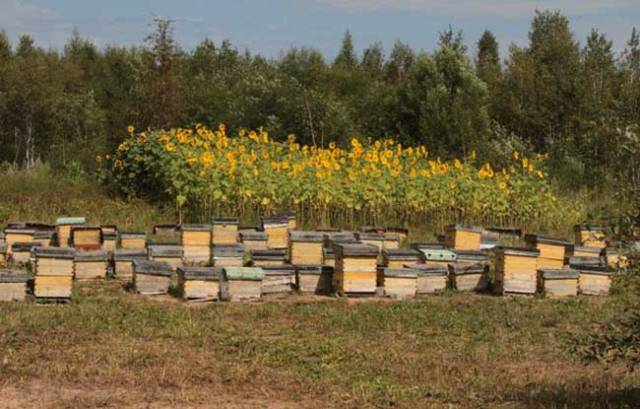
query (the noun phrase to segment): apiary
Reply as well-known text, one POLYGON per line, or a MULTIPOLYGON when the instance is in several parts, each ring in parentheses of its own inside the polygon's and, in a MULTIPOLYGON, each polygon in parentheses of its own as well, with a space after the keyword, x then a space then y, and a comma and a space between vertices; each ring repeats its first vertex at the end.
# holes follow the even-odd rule
POLYGON ((211 261, 211 245, 212 229, 211 225, 205 224, 190 224, 181 226, 181 242, 184 252, 184 261, 186 265, 208 265, 211 261))
POLYGON ((146 249, 146 233, 138 232, 120 232, 119 235, 120 249, 146 249))
POLYGON ((10 255, 13 251, 13 245, 16 243, 30 243, 34 241, 35 230, 24 228, 4 228, 5 242, 7 246, 7 251, 10 255))
POLYGON ((613 268, 623 268, 628 266, 628 261, 626 257, 619 249, 611 247, 603 248, 601 253, 607 265, 613 268))
POLYGON ((296 271, 294 265, 282 265, 278 266, 268 266, 262 267, 264 274, 262 285, 262 295, 273 294, 290 294, 296 287, 296 271))
POLYGON ((28 280, 28 276, 26 272, 12 270, 0 269, 0 302, 15 301, 24 301, 26 296, 26 285, 28 280))
POLYGON ((83 217, 62 217, 57 219, 56 224, 56 231, 57 243, 59 247, 70 247, 71 230, 73 226, 74 227, 86 224, 86 219, 83 217))
POLYGON ((540 253, 539 249, 507 247, 497 247, 494 249, 495 257, 495 285, 494 290, 499 294, 503 295, 508 293, 521 294, 535 294, 537 283, 537 268, 538 264, 537 260, 540 253))
POLYGON ((571 269, 566 268, 562 269, 543 269, 538 271, 538 287, 541 293, 548 298, 564 298, 577 296, 580 273, 571 269))
POLYGON ((239 219, 235 217, 216 217, 212 219, 212 245, 221 244, 236 244, 238 241, 238 231, 239 219))
POLYGON ((223 272, 222 268, 216 267, 179 267, 177 270, 177 282, 183 299, 189 301, 189 300, 212 301, 221 299, 221 285, 223 272))
POLYGON ((444 242, 446 247, 456 250, 463 250, 479 251, 481 246, 481 242, 482 228, 459 225, 451 225, 446 228, 444 242))
POLYGON ((575 237, 574 239, 575 243, 581 246, 602 248, 606 247, 605 235, 603 226, 585 224, 575 225, 574 228, 575 237))
POLYGON ((382 266, 390 268, 402 268, 406 264, 416 264, 419 262, 420 254, 418 251, 411 249, 391 249, 385 248, 382 252, 382 266))
POLYGON ((239 240, 245 247, 246 251, 257 250, 267 250, 267 233, 253 229, 254 230, 240 230, 238 234, 239 240))
POLYGON ((586 295, 609 295, 612 279, 612 273, 608 267, 604 266, 597 266, 585 264, 572 264, 570 268, 580 273, 578 284, 579 293, 586 295))
POLYGON ((322 264, 323 260, 323 234, 319 232, 309 231, 301 231, 289 230, 289 255, 291 264, 322 264))
POLYGON ((171 275, 173 274, 173 270, 171 266, 165 262, 135 259, 133 261, 133 285, 136 292, 143 295, 156 295, 167 294, 170 286, 171 275))
POLYGON ((182 247, 177 245, 150 245, 148 248, 148 259, 154 261, 165 262, 171 266, 174 271, 178 268, 183 266, 183 257, 184 253, 182 247))
POLYGON ((451 285, 451 287, 459 291, 467 291, 484 292, 488 290, 489 280, 489 267, 487 264, 463 262, 458 261, 449 265, 449 278, 451 285))
POLYGON ((36 247, 41 247, 39 243, 31 242, 14 242, 11 247, 11 261, 16 264, 26 264, 31 261, 32 253, 32 249, 36 247))
POLYGON ((357 244, 339 243, 334 246, 336 256, 334 278, 335 288, 339 293, 359 295, 362 294, 371 294, 375 293, 377 284, 377 259, 379 252, 379 248, 373 245, 367 244, 357 244))
POLYGON ((240 267, 244 265, 245 249, 243 245, 238 243, 233 244, 217 244, 213 246, 212 255, 214 266, 223 267, 240 267))
POLYGON ((270 266, 276 266, 280 265, 285 264, 286 260, 286 251, 282 249, 270 249, 268 250, 253 250, 250 252, 250 256, 252 264, 257 267, 270 266))
POLYGON ((108 259, 106 251, 102 250, 93 250, 89 251, 76 251, 74 259, 74 276, 76 280, 83 281, 93 281, 106 279, 108 270, 108 259))
POLYGON ((264 273, 262 269, 258 267, 224 267, 224 275, 227 286, 229 297, 231 301, 239 301, 260 299, 262 292, 262 284, 264 273))
POLYGON ((379 254, 384 247, 385 237, 383 233, 373 232, 356 232, 356 236, 357 240, 363 244, 375 246, 378 250, 379 254))
POLYGON ((287 218, 262 218, 262 229, 267 235, 267 247, 270 249, 284 249, 288 248, 288 233, 289 223, 287 218))
POLYGON ((538 269, 562 269, 564 265, 566 247, 571 244, 563 239, 556 238, 545 236, 528 234, 524 236, 528 248, 533 249, 538 249, 540 252, 537 262, 538 262, 538 269))
POLYGON ((34 293, 37 298, 50 299, 67 299, 71 297, 73 277, 74 277, 74 263, 75 253, 74 249, 49 247, 50 248, 40 248, 36 247, 34 250, 34 293))
POLYGON ((393 298, 402 299, 412 298, 416 297, 418 272, 414 269, 401 267, 383 267, 379 269, 379 284, 384 287, 384 292, 386 296, 393 298))
POLYGON ((103 239, 102 230, 99 226, 93 226, 84 225, 80 226, 73 226, 71 229, 70 245, 79 251, 88 250, 98 250, 102 248, 103 239))
POLYGON ((417 270, 417 283, 416 281, 417 289, 417 295, 423 295, 439 293, 445 291, 448 285, 448 266, 437 264, 429 263, 425 264, 405 265, 406 268, 417 270))
POLYGON ((133 260, 146 260, 148 256, 146 249, 116 249, 113 255, 115 278, 124 282, 133 282, 133 260))
POLYGON ((295 268, 296 272, 297 288, 301 293, 324 294, 329 294, 332 290, 333 273, 334 271, 333 267, 317 264, 319 265, 296 265, 295 268))

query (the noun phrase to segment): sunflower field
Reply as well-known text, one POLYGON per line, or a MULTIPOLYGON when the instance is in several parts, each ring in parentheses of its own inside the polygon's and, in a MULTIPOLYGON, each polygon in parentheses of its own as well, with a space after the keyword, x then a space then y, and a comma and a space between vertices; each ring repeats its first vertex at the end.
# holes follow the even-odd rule
POLYGON ((224 124, 214 130, 198 125, 187 129, 153 130, 137 133, 131 126, 126 138, 112 154, 98 157, 101 178, 129 195, 161 198, 172 201, 180 215, 194 221, 206 220, 210 215, 237 215, 248 221, 281 210, 296 210, 302 223, 348 227, 360 224, 395 225, 408 223, 439 227, 452 222, 516 225, 540 229, 556 229, 580 220, 583 212, 578 204, 557 197, 544 169, 544 155, 528 158, 514 151, 512 164, 508 168, 494 169, 490 163, 478 163, 474 151, 467 157, 447 161, 431 156, 426 146, 405 147, 391 139, 353 138, 346 149, 331 143, 326 147, 300 145, 293 134, 284 142, 274 141, 265 130, 251 131, 240 130, 236 135, 228 136, 224 124))

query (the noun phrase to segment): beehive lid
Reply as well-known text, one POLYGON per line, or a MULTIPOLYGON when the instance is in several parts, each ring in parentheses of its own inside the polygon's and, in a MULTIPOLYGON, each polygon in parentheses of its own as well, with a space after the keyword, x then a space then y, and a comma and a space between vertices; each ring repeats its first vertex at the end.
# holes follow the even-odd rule
POLYGON ((569 251, 585 253, 590 253, 594 254, 594 258, 600 255, 603 249, 599 248, 590 247, 571 244, 566 247, 569 251))
POLYGON ((261 267, 263 271, 265 276, 278 275, 291 275, 295 274, 295 266, 287 264, 283 264, 278 266, 267 266, 261 267))
POLYGON ((244 256, 245 250, 243 244, 217 244, 213 246, 212 253, 214 257, 240 257, 244 256))
POLYGON ((4 229, 19 229, 17 230, 24 229, 29 229, 28 224, 28 222, 18 221, 12 221, 7 223, 4 229))
POLYGON ((266 241, 268 237, 267 233, 266 232, 253 230, 253 231, 246 230, 238 232, 240 237, 242 241, 266 241))
POLYGON ((584 230, 588 231, 592 231, 603 232, 604 230, 604 226, 600 225, 592 224, 578 224, 574 226, 574 230, 577 231, 584 231, 584 230))
POLYGON ((146 259, 148 253, 143 249, 116 249, 114 253, 114 261, 131 261, 135 259, 146 259))
POLYGON ((51 239, 55 233, 54 231, 46 231, 42 230, 44 231, 36 231, 33 236, 35 240, 36 239, 51 239))
POLYGON ((545 280, 566 279, 575 279, 577 280, 580 276, 580 272, 572 269, 568 269, 547 269, 539 270, 539 272, 545 280))
POLYGON ((288 218, 282 217, 272 217, 270 218, 262 218, 262 224, 263 228, 266 227, 274 228, 275 227, 286 227, 288 224, 288 218))
POLYGON ((179 237, 169 236, 164 236, 160 236, 154 237, 147 240, 148 246, 179 246, 181 245, 179 237))
POLYGON ((346 241, 351 240, 355 240, 355 233, 350 231, 339 231, 335 232, 325 232, 324 235, 324 239, 326 240, 330 240, 334 242, 346 241))
POLYGON ((261 281, 264 276, 264 272, 262 268, 254 267, 224 267, 224 273, 227 280, 236 280, 257 281, 261 281))
POLYGON ((544 244, 557 245, 566 246, 571 244, 566 240, 561 238, 557 238, 549 236, 530 234, 525 234, 525 241, 534 245, 539 243, 544 244))
POLYGON ((177 274, 187 280, 212 281, 220 281, 223 273, 223 269, 219 267, 178 267, 177 274))
POLYGON ((279 249, 270 249, 266 250, 251 250, 251 256, 253 259, 268 260, 277 260, 282 259, 286 257, 286 251, 279 249))
POLYGON ((386 229, 386 233, 396 234, 405 235, 405 236, 409 234, 409 229, 402 227, 387 227, 386 229))
POLYGON ((311 264, 307 265, 296 265, 295 268, 297 273, 303 275, 320 275, 324 273, 328 273, 332 272, 332 267, 324 265, 316 264, 311 264))
POLYGON ((86 218, 84 217, 61 217, 56 220, 56 225, 76 225, 85 224, 86 222, 86 218))
POLYGON ((445 245, 438 243, 413 243, 409 246, 417 251, 421 251, 424 249, 430 250, 437 249, 445 249, 445 245))
POLYGON ((117 232, 117 229, 118 231, 117 225, 111 224, 104 224, 99 227, 104 231, 105 230, 112 232, 117 232))
POLYGON ((567 257, 566 260, 567 264, 571 265, 594 266, 599 266, 603 265, 602 260, 598 257, 575 256, 567 257))
POLYGON ((377 257, 379 250, 377 247, 369 244, 336 243, 334 248, 337 257, 377 257))
POLYGON ((458 224, 454 224, 446 227, 447 232, 448 231, 461 231, 477 233, 481 233, 483 229, 481 228, 483 227, 473 226, 469 226, 458 224))
POLYGON ((448 268, 449 267, 435 264, 407 264, 403 267, 412 269, 417 271, 419 276, 448 276, 448 268))
POLYGON ((26 283, 28 280, 28 276, 26 272, 22 271, 10 270, 4 269, 0 269, 0 283, 26 283))
POLYGON ((420 250, 424 256, 426 260, 435 261, 452 261, 452 262, 457 260, 457 254, 451 250, 447 249, 439 248, 428 249, 430 248, 424 248, 420 250))
POLYGON ((480 274, 488 272, 488 265, 481 263, 457 262, 455 263, 449 264, 449 273, 455 275, 476 274, 480 274))
POLYGON ((116 232, 103 232, 103 240, 116 240, 118 236, 118 233, 116 232))
POLYGON ((409 268, 383 268, 382 270, 384 277, 408 278, 417 278, 418 274, 417 270, 409 268))
POLYGON ((168 263, 164 262, 155 261, 138 259, 133 259, 133 265, 135 273, 139 273, 151 275, 165 276, 169 276, 173 273, 173 269, 168 263))
POLYGON ((231 225, 239 225, 239 219, 236 217, 213 217, 212 220, 212 224, 215 225, 224 225, 222 226, 231 225))
POLYGON ((35 247, 34 251, 36 258, 42 258, 65 259, 74 259, 75 254, 75 250, 66 248, 44 247, 35 247))
POLYGON ((17 242, 12 244, 11 248, 13 252, 26 252, 38 247, 41 247, 42 245, 41 243, 31 242, 17 242))
POLYGON ((384 248, 382 252, 384 257, 390 260, 396 260, 413 259, 418 257, 419 252, 413 249, 388 249, 384 248))
POLYGON ((83 262, 96 261, 107 261, 107 252, 103 250, 97 250, 95 251, 80 251, 76 252, 75 257, 75 261, 83 262))
POLYGON ((500 246, 494 248, 493 251, 501 254, 514 256, 525 257, 538 257, 540 254, 540 250, 536 249, 514 247, 500 246))
POLYGON ((27 228, 33 229, 37 231, 54 231, 55 229, 55 225, 47 224, 49 223, 39 222, 27 222, 26 225, 27 228))
POLYGON ((289 232, 290 240, 294 242, 310 242, 319 243, 323 242, 323 234, 319 232, 313 231, 301 231, 293 230, 289 232))
POLYGON ((118 233, 120 238, 135 239, 146 239, 146 233, 140 232, 120 232, 118 233))
POLYGON ((175 234, 179 229, 178 225, 174 224, 155 224, 153 228, 153 233, 154 235, 163 234, 160 232, 166 232, 168 231, 172 233, 170 234, 175 234))
POLYGON ((332 227, 320 227, 315 230, 324 234, 325 233, 338 233, 342 231, 338 228, 332 227))
POLYGON ((185 231, 203 231, 208 232, 212 230, 212 226, 209 224, 187 224, 181 226, 181 230, 184 232, 185 231))
POLYGON ((279 212, 274 215, 274 218, 282 218, 290 220, 290 219, 294 219, 296 216, 296 211, 286 211, 282 212, 279 212))
POLYGON ((487 253, 482 251, 464 250, 455 250, 456 256, 456 261, 461 262, 469 262, 488 263, 488 257, 487 253))
POLYGON ((182 246, 174 245, 153 245, 148 247, 149 255, 152 257, 157 257, 180 258, 183 256, 184 252, 182 246))
POLYGON ((374 233, 381 234, 385 233, 386 229, 386 228, 379 226, 362 226, 358 229, 360 232, 367 233, 374 233))
POLYGON ((585 264, 570 264, 570 268, 579 272, 583 274, 593 275, 612 276, 612 271, 606 266, 598 265, 600 266, 585 264))
POLYGON ((376 241, 383 241, 386 239, 385 238, 384 234, 373 232, 357 232, 355 237, 359 240, 376 241))
POLYGON ((12 234, 20 234, 35 235, 36 231, 32 229, 22 228, 5 228, 4 231, 5 235, 12 234))

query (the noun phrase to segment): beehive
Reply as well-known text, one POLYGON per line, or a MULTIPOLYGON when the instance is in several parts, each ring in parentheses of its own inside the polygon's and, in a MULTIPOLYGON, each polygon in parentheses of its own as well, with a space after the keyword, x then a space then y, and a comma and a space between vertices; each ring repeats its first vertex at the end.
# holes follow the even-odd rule
POLYGON ((141 232, 120 232, 119 235, 120 249, 146 249, 146 234, 141 232))
POLYGON ((323 260, 322 264, 335 268, 335 252, 333 248, 323 248, 323 260))
POLYGON ((386 228, 381 226, 372 226, 364 225, 359 228, 358 231, 364 233, 384 234, 386 232, 386 228))
POLYGON ((26 286, 28 279, 27 273, 22 271, 0 269, 0 302, 13 301, 23 301, 26 296, 26 286))
POLYGON ((333 267, 318 264, 314 265, 295 265, 297 288, 301 293, 324 294, 329 294, 332 290, 333 273, 334 271, 333 267))
POLYGON ((361 243, 357 240, 354 232, 346 231, 341 231, 337 232, 327 232, 323 233, 324 247, 333 249, 334 245, 340 243, 350 243, 354 244, 357 243, 361 243))
POLYGON ((102 236, 103 240, 102 247, 105 251, 112 252, 116 250, 117 244, 117 232, 118 234, 117 226, 113 225, 101 225, 102 236))
POLYGON ((488 265, 489 263, 488 253, 485 251, 481 251, 459 250, 455 251, 456 255, 456 261, 463 263, 477 264, 488 265))
POLYGON ((217 244, 213 246, 212 254, 213 264, 214 266, 223 267, 240 267, 244 265, 245 250, 243 245, 238 243, 233 244, 217 244))
POLYGON ((184 254, 182 246, 170 245, 150 245, 148 248, 148 256, 149 260, 157 261, 161 262, 165 262, 171 266, 174 271, 178 268, 183 266, 183 256, 184 254))
POLYGON ((458 225, 449 225, 445 231, 445 238, 444 242, 446 247, 456 250, 467 250, 476 251, 480 250, 482 228, 458 225))
POLYGON ((540 253, 537 261, 539 270, 550 269, 561 269, 564 265, 566 247, 571 244, 565 240, 546 236, 528 234, 524 236, 528 248, 533 249, 538 249, 540 253))
POLYGON ((32 250, 36 247, 41 247, 39 243, 31 242, 15 242, 11 247, 11 261, 16 264, 28 264, 31 260, 32 254, 32 250))
POLYGON ((234 244, 238 242, 238 231, 239 219, 234 217, 216 217, 212 219, 212 244, 234 244))
POLYGON ((297 219, 297 215, 295 211, 288 211, 286 212, 281 212, 274 215, 274 218, 278 218, 285 219, 287 222, 288 229, 295 230, 298 228, 297 219))
POLYGON ((7 245, 7 253, 12 255, 13 249, 13 245, 16 243, 29 243, 34 241, 35 230, 24 228, 7 228, 4 230, 5 236, 5 242, 7 245))
POLYGON ((105 234, 117 234, 118 230, 117 226, 115 225, 101 225, 100 228, 102 232, 103 236, 105 234))
POLYGON ((489 269, 488 265, 480 263, 473 263, 456 261, 455 263, 449 264, 449 278, 451 285, 451 287, 459 291, 470 291, 483 292, 487 291, 489 283, 489 279, 488 275, 489 269))
POLYGON ((448 283, 448 266, 437 264, 428 263, 428 264, 405 265, 405 267, 413 269, 417 271, 417 295, 423 295, 439 293, 446 290, 448 283))
POLYGON ((548 298, 564 298, 577 296, 580 273, 577 271, 570 269, 543 269, 538 271, 538 289, 548 298))
POLYGON ((382 266, 389 268, 402 268, 406 264, 415 264, 419 262, 420 253, 418 251, 411 249, 391 249, 385 248, 382 252, 382 266))
POLYGON ((570 267, 574 270, 578 271, 580 275, 578 286, 580 294, 591 295, 609 295, 612 278, 612 273, 607 267, 581 264, 572 264, 570 267))
POLYGON ((264 274, 262 285, 262 295, 273 294, 287 294, 292 292, 296 287, 296 271, 294 266, 290 265, 282 265, 278 266, 268 266, 262 267, 264 274))
POLYGON ((143 295, 159 295, 168 293, 170 285, 170 280, 173 270, 171 266, 165 262, 153 261, 147 260, 133 259, 133 285, 136 292, 143 295))
POLYGON ((186 300, 217 300, 221 299, 221 293, 222 269, 217 267, 179 267, 177 270, 178 284, 182 297, 186 300))
POLYGON ((309 231, 297 231, 291 230, 289 233, 289 255, 291 264, 322 264, 323 260, 323 255, 322 251, 323 247, 323 234, 319 232, 309 231))
POLYGON ((56 224, 56 231, 57 243, 59 247, 70 247, 71 229, 72 227, 86 224, 86 219, 83 217, 62 217, 57 219, 56 224))
POLYGON ((383 235, 383 249, 387 248, 388 249, 399 249, 401 244, 401 236, 395 233, 387 232, 386 231, 383 235))
POLYGON ((116 249, 113 255, 115 278, 123 282, 133 282, 133 260, 146 260, 148 255, 146 250, 142 249, 116 249))
POLYGON ((246 251, 257 250, 267 250, 267 235, 265 232, 253 230, 240 230, 238 234, 239 240, 245 247, 246 251))
POLYGON ((409 268, 384 267, 379 269, 379 279, 380 283, 384 288, 385 295, 394 298, 406 299, 407 298, 413 298, 416 296, 417 288, 417 281, 418 273, 416 270, 409 268))
POLYGON ((186 265, 205 265, 210 263, 211 259, 211 233, 212 229, 211 225, 205 224, 190 224, 181 226, 181 241, 184 251, 184 260, 186 265))
POLYGON ((102 229, 98 226, 92 226, 85 225, 81 226, 73 226, 71 229, 70 245, 77 250, 98 250, 102 248, 103 237, 102 234, 102 229))
POLYGON ((56 231, 39 230, 34 233, 33 237, 33 241, 40 244, 41 247, 48 247, 52 245, 53 238, 56 231))
POLYGON ((177 235, 179 231, 179 227, 174 224, 156 224, 153 228, 153 233, 155 236, 168 237, 173 237, 177 235))
POLYGON ((599 257, 570 256, 572 257, 567 257, 565 261, 565 265, 576 265, 587 266, 604 267, 605 265, 603 258, 599 257))
POLYGON ((262 218, 262 229, 267 235, 267 247, 271 249, 284 249, 288 248, 288 219, 284 218, 262 218))
POLYGON ((226 267, 224 270, 224 275, 227 286, 229 297, 231 301, 239 301, 257 299, 261 298, 262 290, 262 282, 264 275, 262 268, 250 267, 226 267))
POLYGON ((457 254, 451 250, 443 248, 443 245, 435 244, 421 243, 419 244, 412 245, 413 248, 419 251, 419 262, 434 265, 438 265, 447 270, 449 264, 455 262, 457 258, 457 254))
POLYGON ((387 227, 385 231, 385 234, 394 235, 398 237, 399 238, 400 246, 402 246, 407 241, 409 233, 409 231, 407 228, 399 227, 387 227))
POLYGON ((617 248, 609 247, 602 249, 602 255, 607 265, 613 268, 623 268, 628 266, 628 260, 624 254, 617 248))
POLYGON ((575 240, 574 238, 575 243, 582 246, 602 248, 606 247, 606 243, 605 239, 604 228, 601 226, 584 224, 574 226, 575 240))
POLYGON ((67 299, 71 297, 74 267, 75 250, 66 248, 36 248, 34 250, 34 272, 35 276, 34 283, 34 293, 37 298, 52 299, 67 299))
POLYGON ((89 251, 77 251, 74 260, 74 276, 77 281, 94 281, 106 279, 108 270, 108 260, 106 251, 102 250, 93 250, 89 251))
POLYGON ((0 267, 6 267, 8 263, 7 256, 7 247, 6 243, 0 243, 0 267))
POLYGON ((571 244, 566 247, 566 257, 593 257, 597 258, 600 257, 602 249, 595 247, 588 247, 571 244))
POLYGON ((483 229, 481 235, 480 250, 488 250, 492 249, 497 246, 500 240, 500 234, 489 230, 483 229))
POLYGON ((383 233, 372 232, 370 233, 360 232, 356 232, 355 236, 356 236, 357 240, 363 244, 375 246, 378 250, 379 254, 384 247, 385 237, 383 233))
POLYGON ((496 293, 504 295, 508 293, 521 294, 535 294, 537 282, 537 268, 538 264, 537 259, 541 251, 536 249, 505 247, 497 247, 494 249, 495 257, 495 278, 494 289, 496 293))
POLYGON ((266 266, 275 266, 285 264, 286 260, 286 251, 281 249, 272 249, 268 250, 251 250, 250 255, 251 261, 253 266, 259 267, 266 266))
POLYGON ((377 277, 377 258, 379 251, 378 247, 367 244, 357 244, 339 243, 334 246, 336 257, 334 279, 334 287, 339 293, 348 294, 372 294, 376 291, 377 277))

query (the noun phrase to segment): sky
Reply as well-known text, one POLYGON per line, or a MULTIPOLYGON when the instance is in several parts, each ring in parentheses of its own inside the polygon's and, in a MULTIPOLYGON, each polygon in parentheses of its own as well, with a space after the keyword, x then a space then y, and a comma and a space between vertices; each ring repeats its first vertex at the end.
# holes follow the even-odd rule
POLYGON ((358 52, 378 40, 388 53, 398 38, 419 50, 432 51, 437 44, 439 32, 451 25, 455 30, 462 30, 469 49, 474 52, 475 44, 485 29, 490 29, 497 37, 504 58, 511 43, 526 45, 531 19, 536 9, 558 9, 570 19, 576 38, 582 43, 591 29, 595 27, 613 41, 615 50, 622 50, 634 25, 640 29, 640 0, 340 0, 35 0, 0 0, 0 30, 4 30, 14 43, 21 34, 30 34, 41 47, 61 49, 75 28, 99 46, 114 45, 140 45, 151 28, 150 24, 155 16, 174 19, 175 38, 183 49, 191 49, 207 37, 218 43, 228 38, 240 51, 245 49, 270 57, 277 57, 281 51, 292 47, 311 46, 332 59, 339 49, 344 32, 350 29, 358 52))

